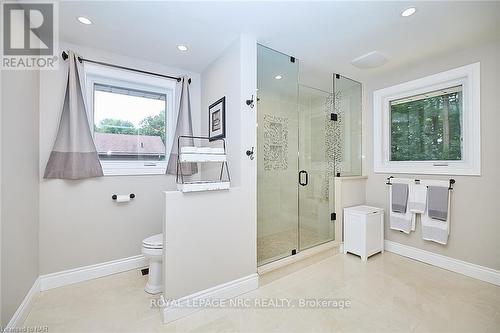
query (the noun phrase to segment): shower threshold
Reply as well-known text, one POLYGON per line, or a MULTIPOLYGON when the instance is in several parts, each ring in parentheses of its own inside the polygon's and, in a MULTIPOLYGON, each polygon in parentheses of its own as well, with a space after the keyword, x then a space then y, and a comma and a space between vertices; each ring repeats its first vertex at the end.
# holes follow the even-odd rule
POLYGON ((340 249, 341 243, 333 240, 301 251, 295 255, 290 256, 258 266, 257 271, 258 274, 261 275, 283 267, 297 262, 325 251, 331 250, 332 254, 340 253, 340 249))

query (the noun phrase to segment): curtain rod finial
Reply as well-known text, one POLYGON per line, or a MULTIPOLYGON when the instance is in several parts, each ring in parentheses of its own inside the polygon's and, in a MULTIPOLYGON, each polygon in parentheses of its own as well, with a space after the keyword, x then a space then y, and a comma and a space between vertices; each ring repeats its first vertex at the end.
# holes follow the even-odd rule
MULTIPOLYGON (((67 60, 69 57, 69 55, 67 51, 63 51, 62 54, 62 58, 63 60, 67 60)), ((83 58, 79 56, 78 55, 77 60, 81 63, 83 63, 83 58)))

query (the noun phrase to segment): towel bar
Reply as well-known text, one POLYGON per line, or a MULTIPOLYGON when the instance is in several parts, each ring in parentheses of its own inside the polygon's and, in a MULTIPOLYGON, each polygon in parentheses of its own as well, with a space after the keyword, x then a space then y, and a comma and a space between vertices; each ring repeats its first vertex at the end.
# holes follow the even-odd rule
MULTIPOLYGON (((449 190, 453 190, 453 186, 456 182, 455 179, 449 179, 449 190)), ((391 180, 395 176, 391 176, 387 178, 386 186, 387 185, 392 185, 391 180)), ((414 181, 416 184, 420 184, 420 179, 414 179, 414 181)))

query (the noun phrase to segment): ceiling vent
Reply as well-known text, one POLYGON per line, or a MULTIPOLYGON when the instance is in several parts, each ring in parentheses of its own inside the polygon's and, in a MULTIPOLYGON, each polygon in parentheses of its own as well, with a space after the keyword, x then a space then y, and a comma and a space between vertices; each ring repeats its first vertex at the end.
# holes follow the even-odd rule
POLYGON ((361 69, 366 69, 375 68, 384 65, 387 61, 387 57, 386 59, 385 55, 380 52, 376 51, 372 51, 357 58, 352 60, 351 63, 354 66, 361 69))

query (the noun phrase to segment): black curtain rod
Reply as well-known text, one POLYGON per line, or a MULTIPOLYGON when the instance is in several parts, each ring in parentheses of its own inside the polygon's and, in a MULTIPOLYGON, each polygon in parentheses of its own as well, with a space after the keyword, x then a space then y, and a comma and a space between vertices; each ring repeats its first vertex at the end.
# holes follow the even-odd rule
MULTIPOLYGON (((78 55, 78 60, 81 64, 84 60, 86 62, 113 67, 115 68, 127 70, 145 74, 157 76, 169 79, 175 80, 179 83, 182 79, 181 77, 177 77, 165 75, 147 71, 132 68, 116 65, 98 61, 83 58, 79 56, 78 55)), ((63 50, 62 55, 63 60, 66 60, 68 58, 68 54, 65 50, 64 52, 63 50)), ((189 78, 188 81, 189 85, 191 82, 191 78, 189 78)))

